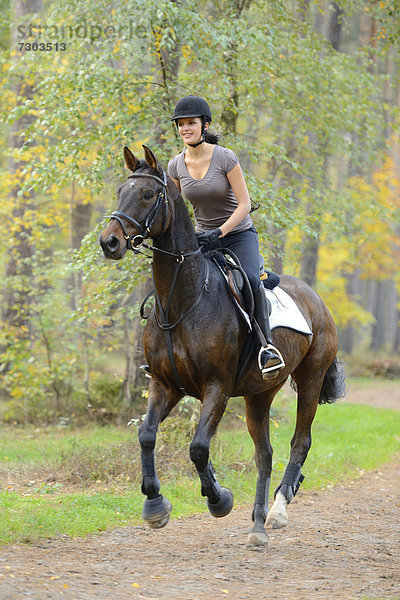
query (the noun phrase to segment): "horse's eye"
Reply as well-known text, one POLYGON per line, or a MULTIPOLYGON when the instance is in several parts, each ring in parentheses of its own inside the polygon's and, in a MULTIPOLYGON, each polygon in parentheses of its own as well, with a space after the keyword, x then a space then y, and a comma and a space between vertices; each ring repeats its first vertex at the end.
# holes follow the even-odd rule
POLYGON ((149 200, 153 197, 153 193, 150 191, 146 191, 144 194, 144 198, 145 200, 149 200))

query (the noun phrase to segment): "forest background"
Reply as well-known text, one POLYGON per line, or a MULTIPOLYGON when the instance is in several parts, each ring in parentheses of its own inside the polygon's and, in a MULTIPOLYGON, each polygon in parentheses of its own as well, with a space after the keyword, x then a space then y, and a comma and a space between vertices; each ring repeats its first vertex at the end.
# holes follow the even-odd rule
POLYGON ((149 289, 150 261, 133 255, 120 262, 105 261, 96 240, 105 222, 102 217, 116 206, 116 189, 125 176, 122 153, 125 144, 140 156, 142 143, 150 146, 164 164, 182 147, 170 118, 177 99, 190 93, 206 97, 213 109, 213 129, 223 134, 222 143, 238 153, 252 197, 261 207, 254 215, 268 269, 299 276, 316 288, 330 308, 339 330, 341 349, 360 372, 400 374, 400 316, 400 215, 399 76, 400 6, 398 1, 224 0, 216 3, 200 0, 95 0, 58 2, 42 0, 1 1, 1 171, 0 211, 4 235, 0 237, 1 299, 0 344, 0 419, 20 423, 92 419, 126 419, 141 401, 146 382, 138 367, 143 361, 138 303, 149 289))

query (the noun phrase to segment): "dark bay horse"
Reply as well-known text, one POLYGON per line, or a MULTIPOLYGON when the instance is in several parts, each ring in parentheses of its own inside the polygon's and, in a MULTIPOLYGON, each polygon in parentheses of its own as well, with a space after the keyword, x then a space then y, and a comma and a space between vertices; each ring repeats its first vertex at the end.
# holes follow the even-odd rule
POLYGON ((131 174, 118 190, 118 207, 99 239, 106 258, 121 260, 127 250, 140 246, 145 238, 153 239, 153 270, 156 304, 144 331, 144 350, 152 375, 149 388, 148 411, 139 431, 143 479, 142 491, 147 497, 144 504, 143 517, 153 528, 163 527, 168 522, 171 509, 169 501, 160 494, 160 482, 156 472, 154 452, 158 427, 185 394, 201 399, 202 407, 198 425, 190 447, 190 456, 199 474, 202 494, 207 497, 208 507, 213 516, 222 517, 229 513, 233 505, 232 493, 218 483, 209 456, 210 441, 224 413, 229 397, 245 396, 247 426, 255 446, 255 459, 258 475, 253 513, 253 526, 248 539, 249 546, 267 544, 265 524, 279 529, 287 524, 287 507, 303 479, 301 471, 311 445, 311 427, 318 403, 331 402, 344 394, 344 376, 342 368, 336 357, 338 343, 335 325, 326 305, 311 287, 294 277, 282 276, 280 285, 297 302, 314 335, 307 335, 282 327, 273 329, 273 341, 283 355, 286 366, 272 381, 264 381, 258 368, 256 351, 238 379, 236 372, 248 339, 248 328, 235 307, 224 280, 215 264, 201 253, 188 211, 178 190, 150 149, 144 146, 145 161, 139 160, 125 146, 124 157, 131 174), (275 502, 268 513, 268 497, 272 460, 272 449, 269 437, 269 412, 272 401, 290 375, 297 386, 297 422, 291 444, 290 459, 280 484, 275 493, 275 502))

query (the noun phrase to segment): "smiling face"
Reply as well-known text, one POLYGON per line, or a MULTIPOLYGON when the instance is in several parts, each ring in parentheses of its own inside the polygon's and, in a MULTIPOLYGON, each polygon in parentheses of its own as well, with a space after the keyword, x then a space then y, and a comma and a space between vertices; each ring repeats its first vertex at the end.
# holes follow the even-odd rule
MULTIPOLYGON (((202 133, 202 119, 199 117, 186 117, 177 119, 178 131, 182 139, 185 144, 195 144, 200 141, 202 133)), ((206 130, 208 127, 208 122, 206 125, 206 130)))

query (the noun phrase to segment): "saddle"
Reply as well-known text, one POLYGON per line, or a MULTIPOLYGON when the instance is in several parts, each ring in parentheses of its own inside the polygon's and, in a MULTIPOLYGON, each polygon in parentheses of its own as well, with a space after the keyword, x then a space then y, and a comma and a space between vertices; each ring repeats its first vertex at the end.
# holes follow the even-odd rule
MULTIPOLYGON (((247 275, 243 269, 237 256, 229 249, 223 248, 218 251, 211 251, 208 255, 222 272, 227 283, 230 291, 240 308, 248 315, 250 323, 253 321, 254 313, 254 301, 253 292, 249 281, 247 275)), ((280 284, 280 277, 276 273, 270 272, 264 272, 261 278, 262 283, 266 289, 272 289, 280 284)))
MULTIPOLYGON (((213 261, 217 266, 221 272, 234 299, 250 325, 254 317, 254 298, 252 289, 246 273, 243 269, 237 256, 229 249, 223 248, 223 249, 204 252, 205 256, 213 261)), ((280 276, 273 272, 267 271, 262 274, 260 278, 265 288, 271 290, 280 284, 280 276)), ((148 319, 150 315, 145 313, 145 307, 147 302, 154 293, 154 287, 146 296, 142 302, 140 309, 140 315, 142 319, 148 319)))

